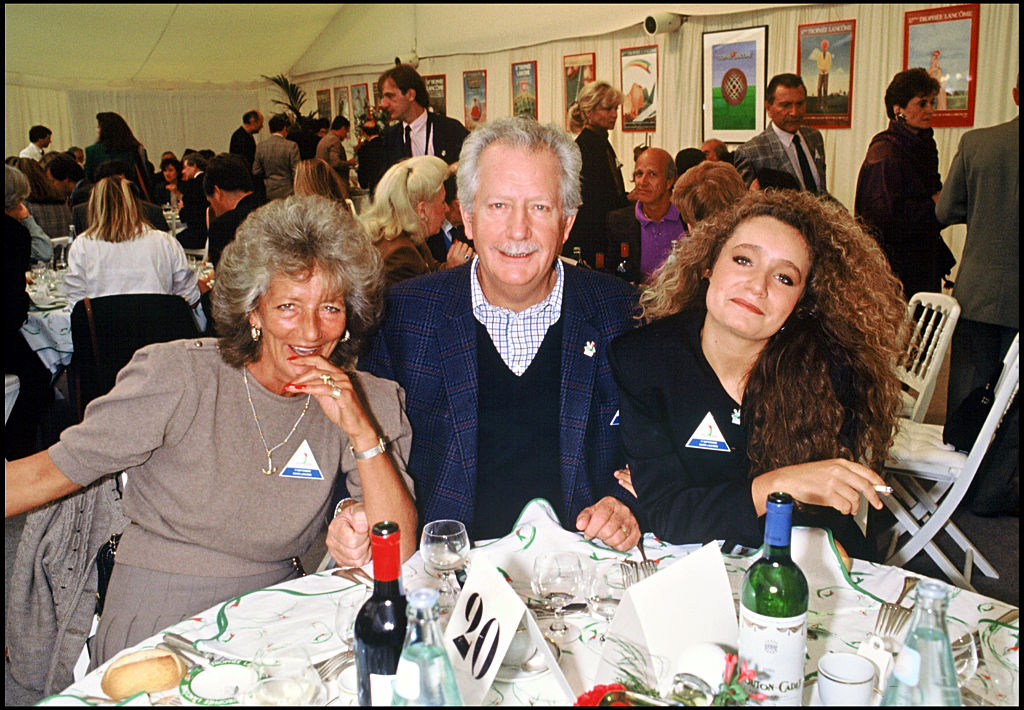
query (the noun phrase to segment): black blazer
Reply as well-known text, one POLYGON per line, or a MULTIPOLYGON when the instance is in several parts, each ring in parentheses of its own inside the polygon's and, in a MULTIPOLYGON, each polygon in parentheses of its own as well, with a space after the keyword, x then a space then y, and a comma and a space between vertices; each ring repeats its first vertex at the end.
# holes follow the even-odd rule
MULTIPOLYGON (((434 154, 450 165, 458 160, 463 141, 469 132, 462 124, 455 119, 428 112, 427 121, 434 148, 434 154)), ((382 135, 384 154, 384 163, 382 174, 391 166, 404 159, 404 131, 402 122, 398 121, 387 128, 382 135)))
POLYGON ((243 158, 250 170, 255 159, 256 143, 253 135, 246 131, 244 127, 240 126, 232 135, 230 141, 229 153, 237 155, 243 158))

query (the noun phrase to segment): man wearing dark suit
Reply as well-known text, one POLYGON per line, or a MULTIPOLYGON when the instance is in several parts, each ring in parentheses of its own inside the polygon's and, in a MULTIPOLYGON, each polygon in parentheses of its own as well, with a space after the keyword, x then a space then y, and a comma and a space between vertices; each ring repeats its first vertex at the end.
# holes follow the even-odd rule
POLYGON ((654 271, 667 257, 675 241, 685 235, 686 228, 678 210, 670 200, 676 177, 676 166, 673 157, 664 149, 650 147, 644 150, 637 159, 633 176, 637 203, 607 213, 606 220, 609 242, 606 252, 606 269, 634 284, 642 281, 654 271))
POLYGON ((794 74, 781 74, 771 78, 766 91, 765 108, 771 120, 769 125, 764 131, 742 145, 733 153, 734 163, 748 186, 755 180, 757 172, 766 168, 790 173, 799 181, 804 190, 826 194, 826 168, 823 138, 819 131, 803 125, 806 103, 806 89, 801 78, 794 74))
POLYGON ((243 123, 231 136, 229 153, 237 155, 243 158, 250 171, 255 158, 256 146, 254 136, 260 132, 264 123, 264 116, 257 110, 250 110, 243 115, 242 119, 243 123))
POLYGON ((380 128, 375 119, 369 117, 360 128, 361 140, 355 151, 357 162, 357 174, 359 185, 372 193, 383 174, 385 161, 384 156, 383 141, 380 135, 380 128))
POLYGON ((254 190, 252 176, 239 156, 222 153, 211 160, 204 175, 203 186, 213 215, 209 228, 209 245, 208 260, 216 267, 223 249, 233 240, 238 227, 251 212, 265 203, 254 190))
POLYGON ((298 145, 285 137, 288 126, 287 117, 279 114, 272 117, 269 122, 270 137, 257 147, 253 168, 253 175, 258 178, 263 177, 267 201, 292 194, 295 170, 300 158, 298 145))
MULTIPOLYGON (((442 159, 449 165, 453 177, 463 142, 468 134, 467 129, 457 120, 428 111, 429 95, 422 77, 411 66, 402 64, 385 71, 379 78, 381 105, 396 122, 385 130, 382 137, 384 153, 383 173, 391 166, 407 157, 426 155, 433 155, 442 159)), ((454 187, 454 178, 450 178, 451 184, 446 187, 446 191, 454 187)))
MULTIPOLYGON (((969 131, 962 136, 936 205, 936 216, 943 225, 966 223, 967 232, 953 293, 962 308, 951 342, 946 424, 954 422, 958 408, 972 391, 994 380, 1009 346, 1019 331, 1019 122, 1016 118, 1000 125, 969 131)), ((1019 407, 1013 406, 1005 418, 972 485, 968 498, 972 512, 983 516, 1012 512, 1020 497, 1013 495, 1012 481, 1019 470, 1019 407)), ((1019 86, 1012 87, 1013 102, 1019 105, 1019 86)))
POLYGON ((182 197, 182 206, 179 212, 180 220, 188 226, 176 235, 184 249, 202 249, 206 243, 207 235, 207 210, 209 206, 203 187, 203 173, 206 167, 206 158, 198 152, 185 153, 182 159, 182 179, 178 186, 182 197))
POLYGON ((446 193, 447 216, 442 224, 441 229, 438 233, 427 238, 427 245, 432 255, 438 263, 445 263, 448 251, 454 242, 459 241, 468 243, 462 219, 460 202, 456 194, 449 198, 446 193))
MULTIPOLYGON (((563 265, 558 257, 579 205, 580 155, 568 133, 518 116, 485 124, 466 138, 459 174, 459 192, 466 231, 477 251, 477 258, 463 266, 407 280, 389 289, 386 320, 359 368, 399 382, 406 392, 406 408, 415 436, 408 469, 415 482, 419 521, 453 518, 464 522, 472 540, 509 534, 521 509, 535 496, 549 500, 565 525, 622 551, 634 546, 642 531, 630 507, 636 500, 616 483, 614 473, 623 463, 617 419, 618 397, 605 354, 611 338, 631 328, 638 298, 633 288, 605 274, 563 265), (505 209, 492 209, 499 194, 505 209)), ((348 524, 337 517, 328 532, 328 547, 346 549, 357 541, 348 524)))

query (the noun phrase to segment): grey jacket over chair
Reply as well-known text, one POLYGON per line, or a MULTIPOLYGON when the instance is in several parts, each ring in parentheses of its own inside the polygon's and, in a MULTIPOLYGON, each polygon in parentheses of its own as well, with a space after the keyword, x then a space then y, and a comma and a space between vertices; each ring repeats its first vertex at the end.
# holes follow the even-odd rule
POLYGON ((61 691, 73 682, 73 670, 89 635, 96 607, 97 573, 95 561, 98 550, 113 534, 122 532, 130 520, 123 513, 115 475, 110 475, 85 488, 27 514, 12 571, 6 608, 6 642, 11 676, 23 686, 50 695, 61 691))

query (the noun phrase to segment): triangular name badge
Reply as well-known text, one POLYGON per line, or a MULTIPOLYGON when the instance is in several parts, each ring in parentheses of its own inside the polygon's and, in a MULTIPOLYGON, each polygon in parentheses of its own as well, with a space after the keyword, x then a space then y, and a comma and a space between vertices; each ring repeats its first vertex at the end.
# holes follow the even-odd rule
POLYGON ((303 441, 286 465, 280 476, 317 480, 323 480, 324 477, 307 441, 303 441))
POLYGON ((686 445, 687 448, 691 448, 722 451, 729 452, 730 448, 720 430, 711 413, 709 411, 691 436, 686 445))

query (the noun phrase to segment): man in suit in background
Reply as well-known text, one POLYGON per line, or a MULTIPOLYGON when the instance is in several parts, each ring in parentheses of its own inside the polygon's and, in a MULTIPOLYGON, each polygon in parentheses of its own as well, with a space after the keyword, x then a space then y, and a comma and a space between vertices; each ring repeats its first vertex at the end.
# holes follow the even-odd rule
POLYGON ((675 241, 684 236, 687 231, 678 210, 670 200, 676 177, 676 165, 672 155, 663 149, 651 147, 642 151, 636 161, 633 176, 637 203, 609 212, 606 217, 609 242, 606 253, 606 266, 620 277, 632 283, 639 283, 652 273, 667 257, 675 241))
POLYGON ((355 150, 357 161, 357 176, 360 187, 373 192, 384 171, 384 153, 380 127, 374 118, 370 117, 365 120, 360 128, 360 141, 355 150))
POLYGON ((795 74, 781 74, 771 78, 766 91, 765 108, 771 120, 769 126, 760 134, 738 147, 733 154, 734 164, 749 187, 759 171, 766 168, 790 173, 799 181, 804 190, 819 193, 826 193, 826 168, 823 138, 819 131, 803 125, 807 92, 801 78, 795 74))
POLYGON ((396 122, 387 128, 382 135, 384 154, 384 160, 381 175, 391 166, 407 157, 433 155, 442 159, 449 165, 452 177, 445 189, 454 191, 454 176, 463 142, 468 134, 467 129, 457 120, 428 111, 429 95, 422 77, 410 65, 400 64, 382 73, 378 81, 381 94, 381 105, 396 122))
POLYGON ((269 128, 271 135, 257 146, 252 172, 255 177, 264 179, 266 197, 268 201, 292 194, 295 170, 300 159, 299 148, 296 143, 287 139, 288 120, 285 115, 277 114, 269 120, 269 128))
POLYGON ((453 243, 459 241, 468 243, 465 233, 461 211, 461 205, 457 195, 450 195, 446 193, 447 216, 441 226, 441 231, 427 238, 427 245, 436 261, 443 264, 447 259, 447 254, 453 243))
MULTIPOLYGON (((458 174, 464 224, 478 257, 464 265, 400 282, 388 291, 387 316, 360 368, 402 384, 414 437, 408 470, 415 482, 419 521, 449 518, 463 521, 472 540, 508 535, 521 509, 534 497, 547 498, 566 527, 624 551, 635 545, 642 531, 630 506, 637 501, 617 483, 613 473, 624 463, 617 419, 618 397, 606 355, 610 340, 632 327, 637 301, 635 290, 611 276, 563 264, 558 258, 580 203, 580 152, 567 132, 518 116, 484 124, 466 138, 458 174)), ((328 548, 348 549, 357 545, 357 528, 366 522, 345 518, 344 510, 329 526, 328 548)))
POLYGON ((264 117, 259 111, 254 109, 243 114, 241 126, 232 134, 230 142, 229 153, 240 156, 246 163, 250 170, 255 159, 256 147, 254 136, 261 131, 264 123, 264 117))
POLYGON ((176 235, 183 247, 187 249, 200 249, 205 246, 207 237, 208 217, 207 212, 209 205, 203 189, 203 173, 206 168, 207 159, 199 152, 193 151, 185 154, 182 159, 182 179, 178 186, 183 200, 178 218, 188 226, 176 235))
MULTIPOLYGON (((1019 122, 1017 117, 1006 123, 965 133, 961 138, 936 206, 936 216, 943 225, 967 223, 967 234, 953 292, 962 309, 951 344, 946 423, 952 423, 957 409, 974 390, 996 380, 1002 367, 1002 359, 1019 328, 1019 122)), ((1019 407, 1014 404, 1002 423, 967 496, 973 514, 994 515, 1019 510, 1019 490, 1014 493, 1012 480, 1019 477, 1019 407)), ((1019 106, 1019 74, 1018 85, 1012 88, 1012 100, 1019 106)))
POLYGON ((315 156, 323 160, 338 174, 346 188, 349 186, 349 172, 353 161, 349 161, 343 142, 348 136, 350 125, 349 119, 340 115, 334 118, 327 133, 320 139, 317 145, 315 156))
POLYGON ((233 240, 237 229, 248 215, 263 204, 264 200, 255 191, 251 174, 240 156, 222 153, 209 162, 204 176, 203 185, 212 213, 209 229, 209 245, 208 260, 216 267, 223 249, 233 240))

